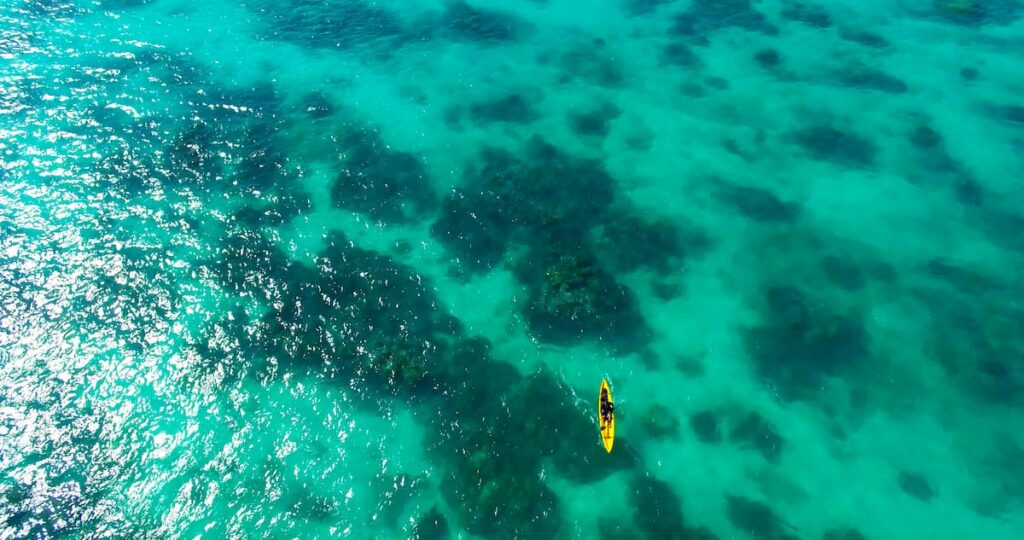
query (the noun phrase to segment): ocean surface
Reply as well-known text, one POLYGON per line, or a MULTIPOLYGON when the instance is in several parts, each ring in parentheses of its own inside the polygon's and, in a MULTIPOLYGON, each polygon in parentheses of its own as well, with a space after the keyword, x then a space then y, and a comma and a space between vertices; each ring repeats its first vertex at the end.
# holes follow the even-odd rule
POLYGON ((1 0, 0 5, 0 538, 274 538, 842 540, 1024 539, 1024 3, 1018 0, 531 0, 1 0), (606 455, 597 429, 597 394, 602 377, 610 380, 617 404, 616 448, 606 455))

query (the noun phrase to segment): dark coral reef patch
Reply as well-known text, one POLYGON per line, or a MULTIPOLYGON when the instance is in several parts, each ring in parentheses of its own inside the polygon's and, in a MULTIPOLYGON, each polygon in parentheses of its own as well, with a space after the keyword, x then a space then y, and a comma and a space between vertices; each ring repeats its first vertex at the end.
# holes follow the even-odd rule
POLYGON ((775 429, 766 419, 756 412, 750 412, 733 426, 730 433, 730 441, 744 448, 750 448, 760 453, 765 460, 773 464, 779 462, 785 442, 775 429))
POLYGON ((341 169, 331 189, 332 203, 337 207, 363 213, 372 218, 388 222, 403 222, 422 215, 433 210, 436 204, 436 197, 421 159, 413 153, 391 149, 376 131, 366 128, 358 128, 341 135, 339 147, 341 154, 340 165, 341 169))
POLYGON ((800 129, 793 133, 793 139, 795 143, 806 151, 812 158, 822 161, 828 161, 840 165, 854 167, 864 167, 869 166, 873 163, 878 150, 869 140, 855 133, 844 131, 830 125, 816 125, 800 129))
POLYGON ((723 29, 736 27, 745 30, 760 32, 771 35, 776 35, 779 31, 775 25, 769 22, 765 16, 753 6, 752 0, 694 0, 690 9, 676 16, 672 34, 689 37, 703 37, 710 33, 723 29))
POLYGON ((527 23, 508 13, 501 11, 475 7, 463 1, 459 0, 450 4, 444 13, 442 23, 451 39, 463 40, 480 43, 515 41, 528 27, 527 23))
POLYGON ((783 521, 773 509, 764 503, 738 495, 727 495, 726 499, 727 505, 727 516, 730 522, 738 529, 745 532, 757 540, 795 540, 799 538, 791 532, 791 527, 783 521))
POLYGON ((778 222, 783 223, 789 223, 795 221, 800 213, 800 206, 795 203, 785 201, 770 191, 765 189, 724 182, 716 182, 715 194, 719 201, 735 209, 738 213, 751 220, 766 223, 778 222))
POLYGON ((596 259, 590 254, 568 247, 564 249, 546 250, 540 254, 535 252, 520 264, 517 273, 521 281, 526 284, 529 290, 525 311, 526 318, 532 333, 543 341, 559 344, 567 344, 583 339, 594 339, 622 349, 633 347, 646 337, 646 329, 636 301, 630 290, 616 281, 612 274, 602 268, 596 259))
POLYGON ((746 332, 746 346, 758 374, 785 398, 804 398, 814 395, 821 387, 825 380, 867 362, 869 358, 869 337, 862 320, 854 315, 844 313, 813 297, 794 285, 774 285, 765 289, 762 300, 762 322, 746 332))
POLYGON ((517 155, 501 150, 486 150, 477 163, 467 169, 464 183, 444 199, 439 217, 432 226, 432 233, 453 255, 457 266, 471 273, 485 272, 507 262, 528 291, 523 313, 533 335, 543 341, 559 344, 595 340, 621 350, 639 346, 649 335, 632 291, 619 283, 614 274, 647 268, 665 276, 683 269, 687 258, 701 254, 710 244, 706 236, 696 228, 683 229, 666 220, 645 216, 632 206, 616 202, 615 183, 599 163, 571 157, 542 140, 534 139, 517 155))
POLYGON ((402 42, 404 29, 399 16, 378 4, 359 0, 328 0, 331 9, 325 9, 324 2, 309 0, 292 0, 274 1, 260 0, 246 5, 258 13, 266 25, 264 33, 268 39, 291 42, 302 47, 326 49, 347 49, 380 43, 391 45, 402 42))

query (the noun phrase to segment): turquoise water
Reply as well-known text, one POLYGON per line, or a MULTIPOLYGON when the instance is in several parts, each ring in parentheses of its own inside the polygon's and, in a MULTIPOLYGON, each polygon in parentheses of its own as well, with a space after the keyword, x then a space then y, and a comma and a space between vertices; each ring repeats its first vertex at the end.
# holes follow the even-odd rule
POLYGON ((1024 116, 1024 4, 1015 0, 897 0, 810 2, 779 0, 450 1, 288 0, 5 0, 0 7, 0 538, 359 538, 1016 539, 1024 533, 1024 116), (601 377, 610 379, 618 404, 616 450, 604 453, 595 421, 601 377))

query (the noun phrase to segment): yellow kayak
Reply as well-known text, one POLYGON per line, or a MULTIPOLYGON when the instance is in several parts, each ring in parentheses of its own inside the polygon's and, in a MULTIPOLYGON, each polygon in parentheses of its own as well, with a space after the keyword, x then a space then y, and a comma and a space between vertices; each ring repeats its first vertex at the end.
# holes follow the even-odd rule
POLYGON ((602 379, 601 387, 599 397, 599 422, 602 439, 604 447, 609 454, 612 450, 615 434, 615 429, 614 410, 612 396, 607 380, 602 379))

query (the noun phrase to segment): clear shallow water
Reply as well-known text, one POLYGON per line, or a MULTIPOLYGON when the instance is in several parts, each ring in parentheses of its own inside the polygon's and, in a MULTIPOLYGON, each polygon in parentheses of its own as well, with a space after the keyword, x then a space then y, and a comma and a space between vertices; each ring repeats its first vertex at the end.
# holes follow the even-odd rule
POLYGON ((111 537, 725 538, 1018 538, 1024 527, 1022 263, 1024 28, 1020 3, 924 0, 820 3, 719 1, 523 2, 193 1, 11 2, 0 15, 0 538, 111 537), (600 377, 610 377, 620 406, 616 450, 605 456, 593 419, 600 377))

